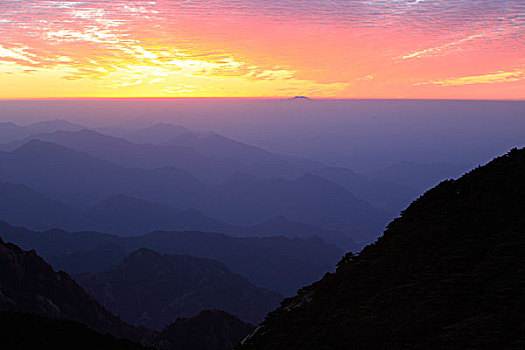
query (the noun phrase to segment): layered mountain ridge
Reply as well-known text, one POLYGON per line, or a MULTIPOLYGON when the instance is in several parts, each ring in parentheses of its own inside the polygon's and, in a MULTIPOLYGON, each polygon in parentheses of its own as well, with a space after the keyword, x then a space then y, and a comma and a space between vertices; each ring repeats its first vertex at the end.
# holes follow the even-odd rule
POLYGON ((142 235, 157 230, 190 230, 216 232, 223 233, 238 237, 263 236, 285 236, 291 238, 297 237, 306 239, 317 236, 346 250, 355 250, 358 245, 347 235, 339 231, 322 229, 318 227, 289 220, 282 216, 278 216, 255 225, 245 227, 232 225, 213 219, 194 209, 180 210, 165 204, 153 202, 131 196, 120 194, 112 196, 86 209, 78 208, 43 195, 22 184, 16 184, 0 181, 0 197, 5 198, 0 204, 0 219, 35 230, 46 230, 59 227, 70 231, 93 230, 127 236, 142 235))
POLYGON ((0 160, 4 166, 0 170, 0 181, 22 183, 43 194, 73 206, 86 208, 115 195, 122 194, 168 205, 184 210, 193 208, 220 221, 239 226, 251 226, 281 214, 291 220, 346 233, 360 239, 366 239, 380 230, 389 214, 359 199, 342 187, 321 177, 307 174, 293 180, 282 178, 263 178, 238 172, 222 183, 215 185, 203 183, 186 171, 173 168, 145 169, 120 167, 114 164, 56 144, 33 139, 11 152, 0 152, 0 160))
POLYGON ((342 250, 317 238, 305 239, 291 239, 283 237, 249 237, 245 238, 233 237, 224 234, 193 231, 158 231, 136 237, 122 237, 92 231, 73 233, 57 229, 41 232, 13 226, 0 221, 0 234, 4 239, 17 244, 26 249, 34 249, 51 263, 55 268, 64 270, 72 274, 85 272, 96 273, 109 269, 120 262, 127 254, 141 248, 148 248, 163 254, 189 255, 214 259, 224 263, 232 272, 242 275, 258 286, 277 291, 284 295, 291 295, 301 286, 320 278, 326 271, 330 271, 342 254, 342 250))

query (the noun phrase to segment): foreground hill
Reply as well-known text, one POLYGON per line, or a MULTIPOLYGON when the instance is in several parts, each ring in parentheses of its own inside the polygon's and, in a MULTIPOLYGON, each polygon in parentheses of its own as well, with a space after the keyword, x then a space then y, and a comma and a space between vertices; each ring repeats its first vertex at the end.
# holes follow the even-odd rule
POLYGON ((139 344, 123 339, 118 339, 107 334, 101 334, 79 323, 67 320, 60 320, 47 318, 33 314, 25 314, 13 312, 0 312, 0 328, 5 336, 2 339, 2 347, 6 349, 28 350, 41 349, 64 349, 87 350, 97 349, 104 350, 139 350, 146 349, 139 344))
POLYGON ((163 255, 145 248, 132 253, 120 264, 109 270, 93 275, 79 275, 76 280, 101 303, 111 311, 130 323, 160 329, 179 317, 194 315, 203 310, 210 309, 219 309, 238 316, 242 319, 254 323, 260 323, 267 313, 278 305, 282 298, 279 294, 256 287, 240 275, 233 274, 224 264, 214 260, 181 255, 163 255))
POLYGON ((296 297, 285 300, 280 308, 270 314, 260 328, 244 342, 242 349, 408 349, 519 349, 525 344, 525 306, 523 300, 525 286, 525 149, 515 150, 456 180, 443 182, 412 203, 402 216, 391 223, 381 238, 374 244, 367 246, 358 257, 349 254, 340 262, 336 273, 325 276, 321 281, 301 290, 296 297))
POLYGON ((64 272, 57 272, 33 251, 24 251, 14 244, 4 242, 0 240, 0 311, 6 311, 32 313, 55 319, 67 319, 80 322, 99 332, 143 342, 147 340, 148 334, 145 330, 139 329, 126 324, 106 310, 98 303, 64 272))
POLYGON ((152 345, 161 350, 197 350, 231 350, 254 329, 253 325, 243 322, 238 318, 222 311, 214 310, 201 311, 197 316, 189 318, 180 318, 165 328, 154 341, 152 345))
POLYGON ((240 238, 217 233, 210 233, 194 231, 159 231, 136 237, 123 237, 95 232, 87 232, 71 233, 58 229, 40 232, 12 226, 0 220, 0 234, 4 239, 15 243, 26 249, 35 249, 55 267, 73 274, 84 272, 98 272, 111 268, 122 258, 133 251, 145 247, 164 254, 179 254, 210 258, 223 262, 231 271, 247 278, 253 283, 264 288, 277 291, 284 295, 294 294, 299 287, 320 278, 326 271, 331 271, 342 254, 342 250, 317 238, 305 239, 277 237, 258 238, 254 237, 240 238))

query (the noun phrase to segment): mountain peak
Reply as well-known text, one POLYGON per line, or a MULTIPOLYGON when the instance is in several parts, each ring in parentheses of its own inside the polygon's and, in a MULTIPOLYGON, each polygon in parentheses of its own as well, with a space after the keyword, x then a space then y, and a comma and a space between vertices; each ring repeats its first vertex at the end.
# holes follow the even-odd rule
POLYGON ((221 350, 232 349, 245 337, 254 329, 253 325, 243 322, 237 317, 223 311, 217 310, 203 310, 196 316, 188 318, 180 318, 165 328, 154 343, 159 347, 181 350, 208 349, 214 349, 221 350))
POLYGON ((48 149, 65 149, 65 147, 58 145, 54 143, 44 141, 37 139, 31 139, 19 146, 14 152, 23 152, 40 151, 48 149))
POLYGON ((141 248, 133 252, 126 258, 125 262, 138 262, 148 260, 148 261, 155 260, 162 257, 162 254, 148 248, 141 248))
POLYGON ((304 101, 308 100, 312 100, 311 98, 304 96, 299 95, 288 99, 288 100, 293 101, 299 101, 303 100, 304 101))

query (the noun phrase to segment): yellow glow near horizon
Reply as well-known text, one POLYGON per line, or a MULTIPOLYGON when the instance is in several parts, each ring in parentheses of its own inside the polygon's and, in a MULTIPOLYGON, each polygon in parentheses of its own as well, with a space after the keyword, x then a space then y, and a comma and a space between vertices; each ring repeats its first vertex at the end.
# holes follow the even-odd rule
POLYGON ((523 6, 519 1, 502 2, 485 0, 475 3, 442 0, 417 2, 411 0, 340 3, 318 0, 305 4, 296 0, 262 3, 258 1, 134 1, 76 1, 31 0, 0 5, 0 98, 145 97, 280 97, 297 95, 343 98, 440 98, 525 99, 525 58, 523 6), (453 6, 458 12, 449 12, 453 6))

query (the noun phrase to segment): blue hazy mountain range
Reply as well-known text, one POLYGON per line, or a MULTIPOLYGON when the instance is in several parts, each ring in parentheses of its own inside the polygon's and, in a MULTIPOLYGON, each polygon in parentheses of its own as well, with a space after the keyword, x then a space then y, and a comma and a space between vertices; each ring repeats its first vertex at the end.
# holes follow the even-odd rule
POLYGON ((224 263, 231 271, 244 277, 257 286, 279 292, 284 295, 295 293, 297 289, 320 278, 328 271, 332 271, 344 251, 315 237, 307 239, 276 237, 233 237, 225 234, 195 231, 157 231, 135 237, 125 237, 92 231, 77 232, 73 233, 58 229, 43 231, 35 231, 13 225, 0 221, 0 237, 5 241, 12 242, 24 249, 35 249, 38 254, 46 259, 56 270, 63 270, 73 275, 81 273, 96 273, 108 270, 121 262, 129 254, 138 249, 147 248, 163 254, 187 255, 213 259, 224 263))
MULTIPOLYGON (((179 126, 159 124, 126 133, 129 137, 136 138, 140 136, 144 142, 158 137, 158 143, 134 143, 123 137, 114 137, 67 122, 58 120, 37 125, 45 125, 47 133, 38 133, 3 145, 0 157, 4 165, 0 170, 0 180, 14 184, 22 183, 45 196, 69 206, 69 215, 41 215, 47 222, 35 225, 39 212, 33 204, 34 218, 25 222, 15 218, 14 223, 37 229, 63 227, 74 230, 88 228, 129 235, 144 233, 156 229, 194 229, 250 235, 271 235, 306 236, 302 232, 314 233, 311 228, 318 226, 317 236, 349 249, 349 241, 368 242, 377 237, 384 224, 422 191, 442 178, 456 174, 467 165, 438 164, 430 166, 413 164, 396 177, 400 168, 392 167, 379 172, 362 175, 341 167, 332 167, 322 163, 276 154, 215 134, 200 134, 179 126), (303 226, 290 230, 292 226, 280 224, 280 228, 270 229, 267 223, 279 217, 303 226), (237 226, 249 227, 265 223, 266 231, 250 232, 237 226), (146 220, 117 220, 126 217, 141 217, 146 220), (389 181, 389 170, 392 174, 393 181, 389 181), (138 215, 142 211, 151 215, 138 215)), ((10 124, 1 124, 0 135, 9 132, 10 124)), ((16 129, 29 129, 25 134, 38 129, 34 124, 16 129)), ((2 217, 8 221, 13 218, 6 214, 2 217)))
POLYGON ((344 249, 354 250, 358 247, 349 236, 339 231, 323 229, 318 227, 288 220, 284 217, 278 216, 255 225, 245 227, 228 224, 211 218, 194 209, 180 210, 165 204, 153 202, 121 194, 110 197, 86 209, 77 208, 41 194, 21 184, 13 184, 5 182, 0 182, 0 196, 4 199, 0 204, 1 218, 15 225, 22 225, 30 229, 43 230, 54 228, 61 228, 74 231, 85 230, 94 230, 126 236, 135 236, 157 230, 173 230, 186 231, 191 230, 227 233, 233 236, 282 236, 303 238, 320 237, 327 242, 334 244, 344 249))

